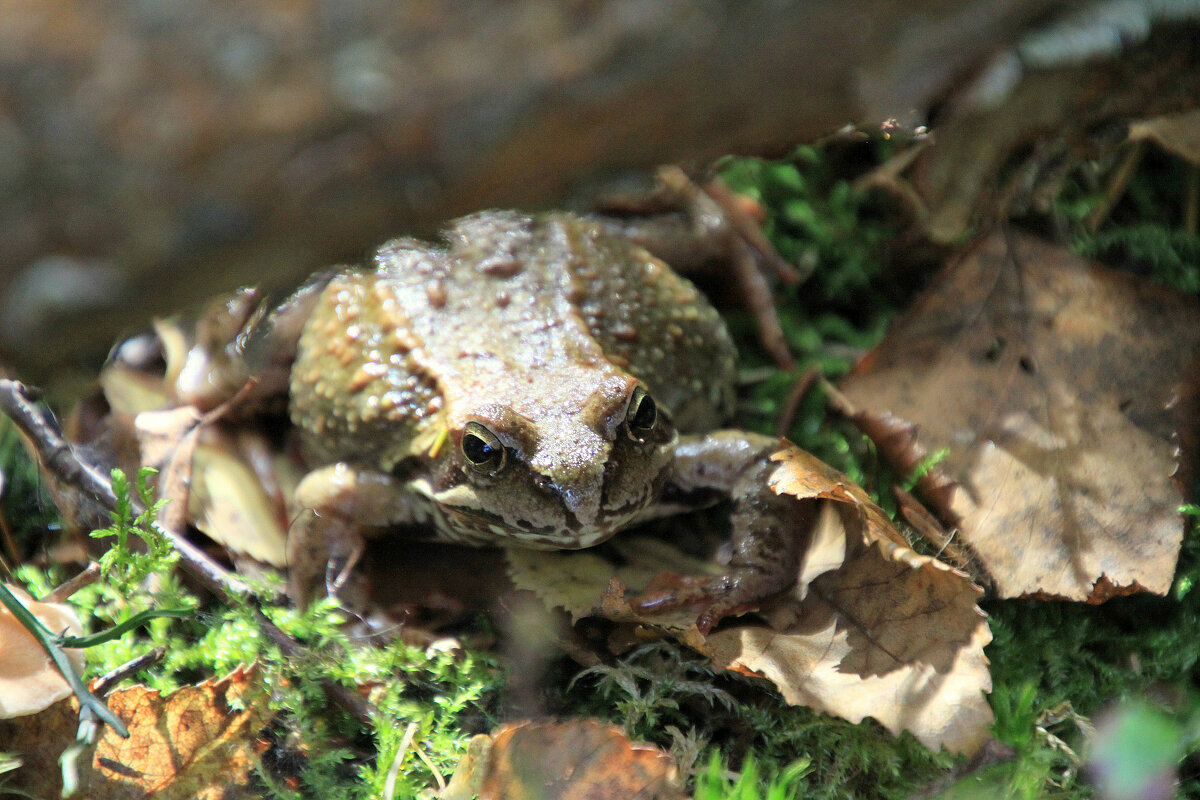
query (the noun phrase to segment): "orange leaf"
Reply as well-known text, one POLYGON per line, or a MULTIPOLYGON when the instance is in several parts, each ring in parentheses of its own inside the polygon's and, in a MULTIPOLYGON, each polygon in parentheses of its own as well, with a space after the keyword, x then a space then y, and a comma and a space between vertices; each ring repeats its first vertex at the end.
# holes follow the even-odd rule
POLYGON ((167 695, 140 686, 114 692, 107 699, 110 708, 127 724, 131 736, 124 740, 108 730, 96 748, 94 764, 96 771, 89 790, 91 798, 141 797, 152 793, 159 798, 195 798, 206 800, 231 797, 230 792, 244 786, 257 762, 255 751, 256 736, 272 717, 255 669, 238 669, 223 679, 181 688, 167 695))

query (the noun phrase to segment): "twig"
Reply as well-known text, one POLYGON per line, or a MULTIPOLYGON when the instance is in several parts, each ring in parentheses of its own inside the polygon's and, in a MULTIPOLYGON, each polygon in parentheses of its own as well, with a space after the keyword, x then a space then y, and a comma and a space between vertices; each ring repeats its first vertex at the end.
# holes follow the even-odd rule
POLYGON ((1140 162, 1144 153, 1145 146, 1143 141, 1136 141, 1130 148, 1112 175, 1101 202, 1084 221, 1089 232, 1096 232, 1108 217, 1120 199, 1140 162))
POLYGON ((0 534, 2 534, 3 543, 6 553, 14 566, 19 562, 20 558, 15 543, 12 531, 7 519, 2 510, 0 510, 0 534))
POLYGON ((418 745, 414 751, 418 758, 422 760, 433 776, 438 786, 439 797, 447 787, 446 781, 439 768, 433 762, 423 749, 418 745))
POLYGON ((113 686, 128 677, 160 661, 165 654, 165 647, 158 646, 128 661, 93 681, 92 688, 93 693, 100 697, 106 696, 113 686))
MULTIPOLYGON (((116 509, 117 500, 107 476, 66 440, 48 411, 34 400, 28 387, 18 381, 0 378, 0 409, 6 412, 25 436, 30 439, 45 469, 59 480, 96 496, 102 505, 112 512, 116 509)), ((180 557, 179 563, 185 571, 225 602, 235 599, 252 604, 258 599, 251 587, 212 560, 180 532, 156 523, 154 528, 172 543, 180 557)), ((323 689, 336 703, 363 722, 369 722, 378 710, 355 693, 332 681, 323 681, 323 689)), ((299 658, 306 649, 269 620, 258 608, 252 612, 256 623, 287 659, 299 658)), ((129 501, 136 514, 144 510, 138 498, 130 496, 129 501)))
MULTIPOLYGON (((0 379, 0 409, 6 412, 20 430, 31 442, 45 469, 59 480, 96 497, 102 505, 111 511, 116 508, 117 500, 108 477, 102 470, 88 461, 62 434, 61 430, 46 408, 35 401, 28 387, 20 382, 9 379, 0 379)), ((155 529, 173 544, 186 571, 225 601, 234 596, 248 598, 254 594, 248 585, 225 570, 179 532, 155 522, 155 529)), ((136 515, 145 510, 137 497, 129 497, 131 505, 136 515)))
POLYGON ((418 723, 412 722, 407 727, 404 735, 391 764, 386 779, 384 793, 384 800, 391 800, 394 796, 395 785, 399 770, 419 728, 418 723))
POLYGON ((821 375, 821 367, 814 365, 808 368, 794 384, 789 394, 783 410, 777 423, 776 432, 780 438, 786 437, 793 421, 800 403, 808 393, 821 375))
POLYGON ((61 603, 65 601, 79 590, 97 581, 101 574, 99 564, 91 560, 85 569, 46 594, 43 600, 48 602, 61 603))
POLYGON ((731 228, 762 258, 764 265, 772 271, 777 279, 786 284, 800 286, 812 275, 812 270, 804 273, 780 256, 761 228, 760 221, 755 219, 747 209, 745 198, 737 194, 720 178, 713 177, 698 183, 700 187, 722 209, 731 228))

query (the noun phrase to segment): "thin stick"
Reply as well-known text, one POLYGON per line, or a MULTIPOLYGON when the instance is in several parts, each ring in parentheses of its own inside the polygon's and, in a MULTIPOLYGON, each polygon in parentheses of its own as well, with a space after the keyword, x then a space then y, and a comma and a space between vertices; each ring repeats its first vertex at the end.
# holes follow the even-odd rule
POLYGON ((808 368, 793 385, 776 426, 776 434, 781 438, 786 437, 802 400, 807 395, 821 375, 821 369, 817 364, 808 368))
POLYGON ((1144 141, 1137 141, 1129 149, 1113 174, 1105 191, 1101 204, 1095 208, 1086 221, 1086 227, 1091 232, 1095 233, 1106 220, 1124 193, 1140 162, 1144 151, 1144 141))
MULTIPOLYGON (((105 508, 115 510, 117 502, 109 478, 101 469, 87 461, 63 435, 57 423, 46 408, 35 401, 29 388, 19 381, 0 379, 0 410, 5 411, 21 431, 31 442, 45 469, 59 480, 96 497, 105 508)), ((154 528, 173 544, 186 571, 225 601, 233 597, 250 598, 254 594, 248 585, 225 570, 179 532, 155 521, 154 528)), ((136 515, 145 510, 138 498, 130 496, 129 501, 136 515)))
POLYGON ((92 685, 92 692, 100 697, 106 696, 113 686, 128 677, 160 661, 165 654, 165 647, 159 646, 128 661, 95 680, 92 685))
POLYGON ((391 800, 394 796, 395 785, 399 770, 411 746, 419 726, 417 722, 412 722, 407 727, 399 747, 389 769, 385 784, 384 795, 384 800, 391 800))
POLYGON ((0 533, 2 533, 4 548, 10 560, 15 565, 20 561, 20 557, 16 547, 15 542, 11 528, 6 517, 0 509, 0 533))
POLYGON ((47 602, 62 603, 79 590, 97 581, 100 576, 100 566, 92 560, 85 569, 46 594, 43 600, 47 602))
MULTIPOLYGON (((108 478, 99 467, 90 462, 64 438, 59 427, 46 409, 34 400, 28 387, 18 381, 0 378, 0 409, 7 413, 23 434, 29 438, 45 469, 59 480, 97 497, 101 504, 112 512, 116 507, 116 498, 108 478)), ((211 559, 181 533, 155 523, 156 530, 173 544, 180 557, 179 562, 183 570, 225 602, 235 599, 254 604, 258 598, 248 584, 233 575, 211 559)), ((369 723, 378 709, 355 693, 332 681, 323 681, 323 688, 333 700, 361 721, 369 723)), ((305 654, 305 648, 272 623, 260 610, 254 609, 254 620, 287 659, 297 659, 305 654)), ((128 499, 136 514, 144 510, 136 496, 128 499)))

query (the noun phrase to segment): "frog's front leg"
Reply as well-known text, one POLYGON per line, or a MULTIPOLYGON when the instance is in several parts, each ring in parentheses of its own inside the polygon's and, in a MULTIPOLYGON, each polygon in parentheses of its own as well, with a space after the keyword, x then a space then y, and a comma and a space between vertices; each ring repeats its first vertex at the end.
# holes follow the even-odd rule
POLYGON ((342 462, 320 468, 308 473, 297 486, 294 503, 299 512, 289 532, 287 547, 290 591, 297 604, 304 606, 315 596, 322 593, 338 597, 352 607, 360 607, 362 590, 354 579, 354 568, 365 549, 364 530, 418 521, 410 493, 402 482, 390 474, 358 465, 342 462))
POLYGON ((733 500, 732 527, 732 557, 725 574, 670 589, 646 592, 633 601, 636 608, 646 613, 692 605, 705 606, 697 621, 697 627, 704 633, 723 618, 757 608, 765 600, 789 588, 796 581, 804 543, 815 519, 816 503, 778 495, 769 487, 769 478, 778 465, 768 457, 780 449, 779 439, 738 431, 720 431, 703 436, 682 436, 676 450, 675 470, 668 489, 684 495, 715 491, 733 500))

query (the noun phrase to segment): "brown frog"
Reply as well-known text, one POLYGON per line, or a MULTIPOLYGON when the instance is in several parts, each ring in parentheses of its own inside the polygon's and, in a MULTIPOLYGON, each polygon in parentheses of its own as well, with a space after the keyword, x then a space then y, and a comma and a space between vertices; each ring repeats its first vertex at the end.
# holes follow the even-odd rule
POLYGON ((720 317, 695 287, 660 260, 596 219, 558 213, 530 216, 514 212, 484 212, 458 220, 444 233, 445 248, 410 239, 393 240, 376 252, 374 271, 345 269, 310 283, 274 318, 299 320, 288 393, 290 415, 315 468, 299 483, 295 502, 308 513, 293 528, 287 545, 294 588, 303 598, 324 582, 326 591, 337 591, 362 551, 362 534, 398 524, 423 524, 446 541, 559 549, 590 548, 640 520, 732 497, 733 556, 724 575, 640 599, 644 609, 696 604, 703 629, 788 587, 795 580, 804 510, 767 488, 775 439, 738 431, 710 432, 732 412, 735 350, 720 317))

